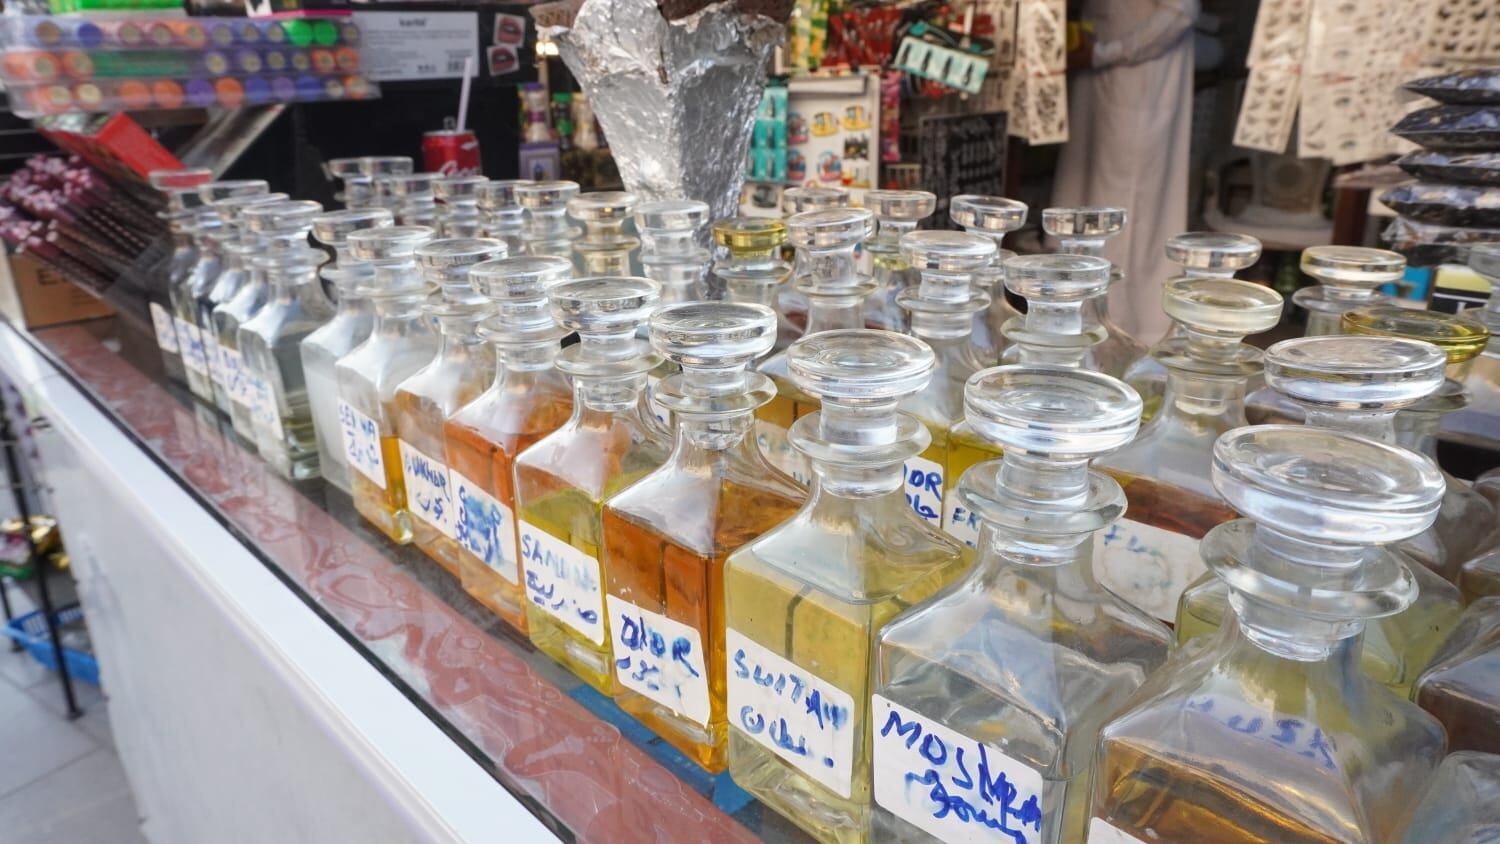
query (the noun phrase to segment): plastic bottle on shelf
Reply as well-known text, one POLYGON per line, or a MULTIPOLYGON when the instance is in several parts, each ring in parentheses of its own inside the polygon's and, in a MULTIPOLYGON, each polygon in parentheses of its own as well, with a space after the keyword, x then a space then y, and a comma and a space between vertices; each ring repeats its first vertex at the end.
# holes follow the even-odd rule
POLYGON ((1362 437, 1303 426, 1249 426, 1222 435, 1213 447, 1213 480, 1222 497, 1247 517, 1220 525, 1203 538, 1203 559, 1230 586, 1234 615, 1205 646, 1180 650, 1141 686, 1102 731, 1094 768, 1089 841, 1174 843, 1388 841, 1444 755, 1444 728, 1428 714, 1365 677, 1356 664, 1366 621, 1402 610, 1415 598, 1416 586, 1404 562, 1381 546, 1418 533, 1431 524, 1441 499, 1442 479, 1433 465, 1416 454, 1362 437))
POLYGON ((1125 383, 1101 374, 1063 367, 1011 365, 986 370, 971 378, 965 396, 969 423, 1004 452, 1004 458, 974 466, 958 481, 956 494, 980 517, 983 535, 977 560, 964 577, 886 626, 880 637, 878 678, 872 703, 877 840, 921 842, 997 839, 996 826, 1022 841, 1082 841, 1086 823, 1090 772, 1099 729, 1120 702, 1166 661, 1172 635, 1164 626, 1101 586, 1092 574, 1092 540, 1125 510, 1124 494, 1114 479, 1088 469, 1090 459, 1129 443, 1139 425, 1140 399, 1125 383))
POLYGON ((1170 373, 1160 409, 1130 445, 1098 462, 1123 485, 1129 504, 1128 514, 1095 542, 1096 574, 1108 588, 1160 619, 1173 621, 1181 593, 1205 572, 1198 542, 1215 525, 1237 517, 1216 492, 1211 469, 1214 442, 1221 433, 1246 425, 1244 406, 1246 384, 1262 370, 1262 351, 1242 341, 1244 337, 1274 328, 1280 320, 1283 298, 1272 289, 1249 282, 1217 278, 1177 278, 1163 287, 1163 309, 1180 327, 1178 333, 1159 342, 1152 352, 1170 373))
MULTIPOLYGON (((724 578, 730 771, 736 783, 820 842, 867 841, 872 815, 870 703, 877 637, 882 627, 899 613, 929 597, 957 575, 962 565, 961 547, 913 512, 903 493, 902 463, 925 449, 930 438, 921 422, 897 409, 903 399, 922 389, 936 364, 931 350, 917 338, 865 328, 810 333, 788 349, 789 375, 803 394, 816 397, 821 409, 796 421, 790 434, 793 444, 810 458, 814 478, 807 501, 794 517, 729 555, 724 578)), ((816 218, 853 211, 816 212, 793 220, 816 218)))
MULTIPOLYGON (((1284 341, 1269 347, 1264 358, 1266 383, 1291 399, 1305 411, 1306 424, 1365 436, 1396 445, 1395 419, 1399 411, 1419 402, 1442 384, 1446 355, 1429 343, 1403 339, 1326 335, 1284 341)), ((1414 601, 1402 612, 1372 620, 1367 626, 1360 662, 1366 675, 1404 697, 1457 621, 1464 604, 1456 587, 1400 549, 1405 545, 1417 544, 1421 534, 1393 547, 1409 565, 1420 591, 1414 601)), ((1208 572, 1184 592, 1177 611, 1176 633, 1180 644, 1215 633, 1227 614, 1229 585, 1208 572)))
POLYGON ((495 379, 489 389, 451 415, 444 425, 445 452, 457 503, 456 540, 461 581, 466 591, 516 629, 527 633, 527 597, 520 555, 513 465, 519 454, 566 422, 573 410, 573 388, 555 363, 567 330, 556 323, 548 307, 547 288, 572 277, 572 262, 552 256, 523 256, 491 260, 470 266, 470 282, 495 305, 496 313, 480 325, 481 334, 493 346, 497 362, 495 379))
POLYGON ((326 287, 335 291, 335 313, 325 324, 308 335, 300 344, 300 353, 315 430, 320 471, 323 478, 346 493, 351 491, 350 469, 344 454, 339 416, 339 400, 335 368, 338 360, 368 338, 375 320, 370 302, 355 291, 370 283, 373 271, 370 265, 353 258, 347 239, 355 231, 392 226, 394 219, 390 211, 378 207, 329 212, 314 218, 312 232, 314 239, 334 251, 334 259, 323 266, 319 273, 326 287))
POLYGON ((560 282, 547 290, 554 318, 568 330, 579 332, 580 342, 563 350, 556 365, 575 382, 573 412, 568 421, 523 452, 515 462, 516 496, 530 635, 534 645, 600 692, 610 696, 616 689, 605 596, 607 585, 600 563, 602 506, 607 499, 664 463, 671 449, 641 407, 645 377, 661 360, 637 335, 637 329, 654 308, 659 295, 657 282, 636 277, 593 277, 560 282))

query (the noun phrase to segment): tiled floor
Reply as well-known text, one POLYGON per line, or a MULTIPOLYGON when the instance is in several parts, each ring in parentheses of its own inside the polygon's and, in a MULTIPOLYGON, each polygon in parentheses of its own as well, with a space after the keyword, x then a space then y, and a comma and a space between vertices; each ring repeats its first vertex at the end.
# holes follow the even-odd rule
POLYGON ((77 682, 75 688, 84 715, 72 723, 63 718, 64 704, 58 678, 35 663, 25 652, 10 653, 8 642, 0 638, 0 765, 0 842, 16 844, 144 844, 137 810, 115 750, 107 716, 107 704, 97 687, 77 682))

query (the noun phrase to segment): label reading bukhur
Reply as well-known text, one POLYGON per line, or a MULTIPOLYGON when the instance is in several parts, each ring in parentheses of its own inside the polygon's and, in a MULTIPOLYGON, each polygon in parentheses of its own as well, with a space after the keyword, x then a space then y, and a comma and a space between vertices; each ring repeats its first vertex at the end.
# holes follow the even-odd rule
POLYGON ((399 450, 406 497, 407 509, 445 536, 451 538, 456 537, 455 526, 456 506, 453 499, 452 481, 447 466, 429 456, 404 440, 399 440, 399 450))

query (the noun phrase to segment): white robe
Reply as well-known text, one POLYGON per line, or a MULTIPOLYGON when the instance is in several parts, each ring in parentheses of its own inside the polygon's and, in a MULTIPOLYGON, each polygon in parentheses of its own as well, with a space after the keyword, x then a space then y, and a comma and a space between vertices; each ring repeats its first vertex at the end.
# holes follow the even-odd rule
POLYGON ((1162 283, 1180 272, 1163 254, 1167 237, 1186 231, 1194 53, 1192 26, 1198 12, 1199 0, 1086 0, 1082 17, 1096 25, 1093 69, 1075 73, 1069 91, 1070 139, 1060 153, 1053 193, 1054 206, 1121 206, 1127 209, 1126 229, 1108 243, 1104 254, 1123 269, 1125 278, 1110 291, 1110 315, 1123 329, 1150 345, 1171 325, 1161 306, 1162 283))

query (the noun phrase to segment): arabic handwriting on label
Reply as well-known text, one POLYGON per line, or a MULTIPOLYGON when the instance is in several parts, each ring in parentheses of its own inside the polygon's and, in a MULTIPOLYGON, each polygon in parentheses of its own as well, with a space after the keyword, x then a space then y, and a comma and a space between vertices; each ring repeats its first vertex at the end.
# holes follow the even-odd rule
POLYGON ((1142 840, 1115 827, 1101 818, 1091 818, 1086 840, 1087 844, 1146 844, 1142 840))
POLYGON ((270 431, 275 439, 280 440, 284 438, 277 398, 266 379, 258 376, 250 372, 250 388, 253 392, 252 411, 255 424, 270 431))
POLYGON ((211 331, 202 333, 204 340, 204 351, 211 379, 221 387, 227 389, 227 384, 222 366, 222 357, 216 335, 211 331))
POLYGON ((208 375, 207 363, 204 354, 204 348, 201 334, 196 326, 179 317, 174 317, 178 337, 179 347, 186 367, 198 375, 208 375))
POLYGON ((231 401, 237 404, 253 408, 256 397, 249 379, 249 374, 245 367, 243 357, 237 350, 221 345, 220 350, 226 391, 231 401))
POLYGON ((454 537, 458 544, 512 584, 520 583, 516 558, 514 517, 511 510, 472 481, 452 468, 449 472, 453 487, 453 501, 457 508, 454 527, 454 537))
POLYGON ((1122 518, 1096 536, 1094 547, 1095 574, 1105 586, 1136 606, 1162 620, 1170 622, 1175 620, 1177 604, 1182 592, 1207 570, 1199 550, 1199 540, 1127 518, 1122 518))
POLYGON ((905 478, 905 492, 907 500, 917 514, 934 525, 939 525, 943 521, 944 492, 944 479, 943 468, 935 462, 919 456, 914 456, 906 461, 903 467, 905 478))
POLYGON ((153 302, 148 305, 158 346, 163 351, 174 354, 179 353, 179 345, 175 326, 169 312, 159 304, 153 302))
POLYGON ((979 520, 977 514, 964 507, 954 489, 950 489, 944 500, 942 527, 950 536, 972 548, 977 548, 979 533, 979 520))
POLYGON ((901 819, 950 844, 993 842, 1025 844, 1042 841, 1043 779, 1038 771, 1005 755, 996 748, 970 739, 877 694, 872 699, 874 797, 880 805, 901 819))
POLYGON ((433 459, 404 440, 398 443, 405 491, 407 509, 445 536, 454 539, 456 506, 453 500, 452 484, 448 468, 441 462, 433 459))
POLYGON ((614 595, 607 595, 616 676, 623 686, 641 694, 700 725, 707 726, 710 718, 708 679, 701 634, 695 628, 640 607, 614 595))
POLYGON ((380 430, 374 420, 354 408, 347 402, 340 400, 338 407, 341 436, 347 463, 381 489, 386 489, 386 474, 381 446, 380 430))
POLYGON ((606 638, 602 581, 602 573, 597 559, 522 520, 520 524, 520 551, 528 599, 535 605, 601 646, 606 638))
POLYGON ((732 726, 845 799, 851 797, 854 737, 856 729, 854 703, 849 694, 774 653, 733 629, 726 632, 728 717, 732 726))

